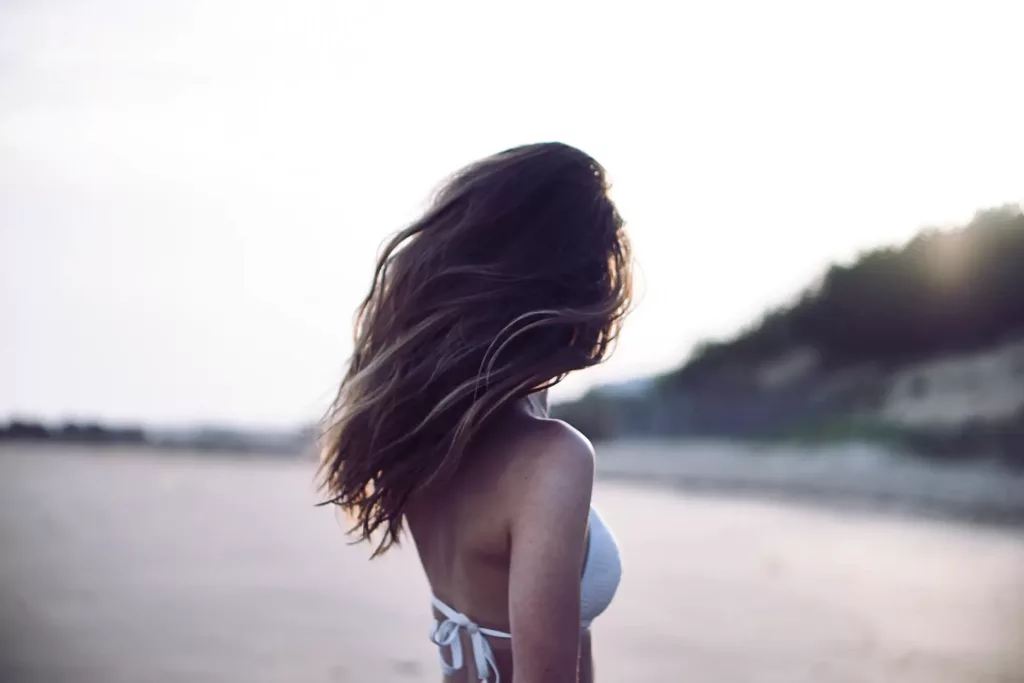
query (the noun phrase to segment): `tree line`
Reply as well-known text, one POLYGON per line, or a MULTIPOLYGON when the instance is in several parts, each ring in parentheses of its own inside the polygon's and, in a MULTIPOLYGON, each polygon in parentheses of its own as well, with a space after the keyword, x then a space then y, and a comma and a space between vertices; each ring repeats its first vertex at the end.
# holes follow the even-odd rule
POLYGON ((148 441, 143 429, 137 427, 119 428, 101 425, 97 423, 86 423, 82 424, 69 422, 61 425, 47 425, 41 422, 29 420, 13 420, 6 424, 0 424, 0 440, 35 441, 53 441, 75 443, 126 443, 143 444, 148 441))
POLYGON ((700 344, 685 365, 661 378, 666 386, 687 387, 720 380, 730 367, 748 367, 801 346, 816 350, 825 370, 866 363, 888 368, 945 354, 973 351, 1024 335, 1024 211, 1016 204, 979 212, 967 225, 947 230, 924 230, 903 246, 873 249, 847 265, 834 264, 793 302, 768 312, 763 318, 731 339, 700 344))

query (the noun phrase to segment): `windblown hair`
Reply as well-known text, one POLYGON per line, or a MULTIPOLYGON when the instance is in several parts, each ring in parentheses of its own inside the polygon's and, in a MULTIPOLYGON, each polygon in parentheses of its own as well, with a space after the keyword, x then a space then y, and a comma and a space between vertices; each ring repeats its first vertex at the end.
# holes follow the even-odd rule
POLYGON ((323 423, 319 477, 320 488, 356 522, 349 532, 366 541, 382 526, 386 533, 374 552, 374 557, 398 542, 405 506, 413 495, 453 473, 476 436, 501 409, 530 394, 558 383, 570 372, 600 363, 608 354, 631 301, 631 255, 622 220, 609 197, 604 168, 583 152, 558 142, 517 147, 476 162, 455 174, 439 191, 425 215, 384 243, 371 286, 356 315, 354 352, 337 395, 323 423))

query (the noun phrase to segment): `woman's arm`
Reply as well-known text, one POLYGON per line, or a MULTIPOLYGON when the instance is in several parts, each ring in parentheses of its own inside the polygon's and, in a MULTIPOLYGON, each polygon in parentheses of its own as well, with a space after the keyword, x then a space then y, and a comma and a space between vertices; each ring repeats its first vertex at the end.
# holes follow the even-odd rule
POLYGON ((561 423, 551 423, 542 444, 532 448, 516 488, 519 494, 511 524, 511 553, 509 597, 514 683, 570 683, 578 680, 580 657, 580 577, 585 551, 585 542, 594 474, 594 456, 590 444, 574 430, 561 423))
POLYGON ((592 652, 592 641, 589 629, 581 633, 580 650, 579 683, 593 683, 594 679, 594 672, 592 652))

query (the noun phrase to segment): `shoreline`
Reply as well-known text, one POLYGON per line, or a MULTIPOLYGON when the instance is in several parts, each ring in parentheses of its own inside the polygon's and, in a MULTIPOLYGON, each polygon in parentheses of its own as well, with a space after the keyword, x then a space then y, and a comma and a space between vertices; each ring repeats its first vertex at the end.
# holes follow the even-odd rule
MULTIPOLYGON (((597 479, 700 495, 755 499, 825 508, 953 520, 969 523, 1013 527, 1024 527, 1024 474, 983 462, 965 463, 930 463, 865 444, 840 444, 814 447, 756 446, 739 441, 697 440, 638 440, 597 442, 597 479)), ((309 463, 312 482, 317 460, 311 453, 277 452, 271 450, 211 449, 128 444, 76 443, 42 441, 0 441, 0 451, 80 454, 101 458, 193 460, 211 461, 309 463)))
POLYGON ((908 500, 881 493, 873 495, 847 492, 840 489, 830 490, 792 486, 774 487, 770 485, 713 480, 701 480, 684 475, 664 477, 656 477, 649 474, 603 473, 598 470, 597 481, 663 491, 696 498, 732 499, 739 501, 761 502, 818 511, 922 520, 1010 530, 1024 530, 1024 511, 1016 508, 1008 509, 999 505, 984 505, 958 506, 932 501, 908 500))
POLYGON ((753 498, 833 508, 906 515, 1012 527, 1024 526, 1024 474, 985 462, 931 463, 878 448, 872 445, 856 443, 802 448, 790 446, 758 446, 732 441, 613 441, 596 445, 598 478, 647 485, 700 494, 753 498))

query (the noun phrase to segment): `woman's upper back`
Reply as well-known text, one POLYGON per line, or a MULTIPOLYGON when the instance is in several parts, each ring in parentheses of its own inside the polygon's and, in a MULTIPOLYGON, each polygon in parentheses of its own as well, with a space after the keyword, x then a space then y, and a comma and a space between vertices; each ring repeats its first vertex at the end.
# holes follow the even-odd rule
MULTIPOLYGON (((513 633, 520 656, 514 665, 524 681, 532 668, 538 677, 575 664, 580 628, 580 582, 585 554, 594 464, 592 447, 584 437, 563 422, 535 417, 519 410, 511 411, 481 437, 452 480, 421 495, 407 507, 406 520, 434 595, 482 627, 513 633)), ((512 653, 508 642, 491 643, 499 669, 509 673, 513 667, 512 653)))
POLYGON ((512 544, 512 526, 524 503, 537 495, 534 489, 542 478, 564 477, 565 495, 576 489, 579 497, 589 498, 592 487, 593 455, 589 442, 573 428, 557 420, 541 419, 517 413, 509 416, 486 433, 450 481, 417 497, 407 508, 406 521, 434 595, 457 606, 495 628, 507 627, 509 618, 507 597, 512 544))

